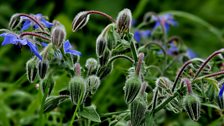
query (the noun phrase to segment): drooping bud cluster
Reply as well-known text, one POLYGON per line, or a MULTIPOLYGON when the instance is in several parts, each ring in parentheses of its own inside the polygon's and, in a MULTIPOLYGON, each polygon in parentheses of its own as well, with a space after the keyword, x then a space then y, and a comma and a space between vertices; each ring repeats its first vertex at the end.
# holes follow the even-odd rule
POLYGON ((120 11, 117 17, 116 24, 117 28, 117 32, 120 34, 121 34, 125 33, 129 31, 131 27, 132 17, 131 11, 128 9, 122 9, 124 10, 120 11))
POLYGON ((81 29, 87 24, 89 20, 90 14, 89 15, 87 11, 82 11, 84 12, 79 12, 75 17, 73 20, 72 25, 72 31, 75 32, 80 29, 81 29))
POLYGON ((63 25, 59 25, 55 26, 52 30, 51 36, 51 40, 54 46, 59 49, 62 47, 63 43, 64 42, 66 37, 66 33, 65 29, 63 25))

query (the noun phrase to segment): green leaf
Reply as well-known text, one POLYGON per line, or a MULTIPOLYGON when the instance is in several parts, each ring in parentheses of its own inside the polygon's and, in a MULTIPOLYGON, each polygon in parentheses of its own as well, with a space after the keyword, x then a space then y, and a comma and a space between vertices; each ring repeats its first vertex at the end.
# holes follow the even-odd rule
POLYGON ((80 114, 79 115, 92 121, 97 122, 101 122, 99 114, 97 113, 95 108, 92 104, 92 106, 84 107, 82 111, 78 113, 80 114))

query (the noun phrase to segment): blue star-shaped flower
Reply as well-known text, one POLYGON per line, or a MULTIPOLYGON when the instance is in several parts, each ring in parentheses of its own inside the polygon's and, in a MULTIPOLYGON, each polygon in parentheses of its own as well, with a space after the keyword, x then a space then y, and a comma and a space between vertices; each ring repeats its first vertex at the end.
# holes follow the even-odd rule
MULTIPOLYGON (((35 14, 37 15, 32 15, 35 19, 42 23, 45 27, 50 28, 53 26, 53 23, 51 23, 45 19, 43 15, 41 14, 35 14)), ((23 31, 28 29, 30 26, 34 26, 34 29, 36 29, 40 27, 36 24, 33 24, 33 23, 30 19, 26 17, 21 17, 25 20, 21 30, 23 31)))
POLYGON ((166 34, 169 30, 170 26, 176 26, 177 24, 178 23, 174 20, 173 15, 169 14, 163 14, 165 15, 157 16, 152 16, 152 20, 156 22, 155 27, 154 25, 154 29, 155 29, 161 26, 161 24, 164 28, 166 34))
POLYGON ((70 40, 67 40, 64 42, 63 49, 64 47, 64 51, 67 55, 68 52, 68 54, 80 56, 82 54, 78 51, 74 50, 72 50, 72 46, 69 41, 70 40))
POLYGON ((36 44, 34 44, 27 39, 22 39, 18 38, 18 36, 14 34, 10 33, 3 33, 1 34, 0 35, 2 37, 4 37, 4 39, 1 45, 3 46, 9 44, 20 45, 24 45, 22 46, 27 45, 29 47, 31 52, 35 54, 33 55, 36 55, 41 61, 42 59, 42 58, 38 51, 37 47, 34 45, 36 44))
POLYGON ((150 36, 151 35, 151 31, 149 30, 136 30, 134 33, 134 39, 138 42, 140 42, 142 38, 146 38, 150 36))
POLYGON ((169 47, 170 46, 167 51, 167 54, 173 56, 171 55, 176 55, 178 52, 179 51, 177 46, 175 42, 176 41, 173 41, 169 43, 169 47))

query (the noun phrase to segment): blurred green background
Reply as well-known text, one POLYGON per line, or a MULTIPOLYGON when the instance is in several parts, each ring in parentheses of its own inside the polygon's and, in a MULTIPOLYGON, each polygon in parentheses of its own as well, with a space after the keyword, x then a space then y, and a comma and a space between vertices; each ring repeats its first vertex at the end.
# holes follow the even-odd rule
MULTIPOLYGON (((86 10, 97 10, 102 11, 116 18, 118 12, 124 8, 128 8, 132 10, 133 16, 137 23, 140 23, 145 13, 151 11, 158 13, 174 10, 183 11, 193 14, 201 18, 218 29, 222 35, 224 24, 224 0, 143 0, 66 0, 8 0, 6 1, 0 0, 0 28, 7 28, 10 16, 16 13, 41 13, 44 15, 48 16, 50 21, 58 20, 65 25, 67 32, 67 37, 72 43, 76 49, 82 52, 81 63, 84 64, 86 59, 90 57, 95 57, 95 42, 96 38, 104 27, 110 22, 104 18, 99 16, 93 15, 90 20, 87 26, 75 33, 72 33, 71 24, 74 17, 79 11, 86 10)), ((4 124, 11 124, 19 121, 30 114, 35 112, 35 108, 39 107, 38 96, 39 95, 34 84, 29 84, 26 79, 17 81, 25 72, 25 66, 26 62, 32 55, 26 47, 20 50, 10 45, 4 47, 0 47, 0 121, 7 122, 4 124)), ((127 69, 131 64, 119 61, 114 64, 115 68, 111 75, 110 75, 103 81, 99 90, 93 98, 92 102, 98 107, 97 109, 101 114, 109 111, 117 111, 126 109, 126 105, 123 100, 123 84, 127 73, 127 69)), ((171 29, 170 35, 176 35, 182 37, 187 46, 188 46, 201 57, 205 57, 217 49, 223 47, 224 42, 210 31, 207 27, 186 19, 179 17, 175 17, 178 23, 177 27, 171 29)))

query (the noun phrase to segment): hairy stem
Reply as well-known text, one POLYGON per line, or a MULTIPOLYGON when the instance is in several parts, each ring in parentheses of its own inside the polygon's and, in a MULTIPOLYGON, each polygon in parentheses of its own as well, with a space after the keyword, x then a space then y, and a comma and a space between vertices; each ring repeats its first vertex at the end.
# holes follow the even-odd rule
POLYGON ((112 22, 115 23, 116 21, 109 15, 103 12, 94 10, 87 11, 88 14, 98 14, 107 18, 112 22))

